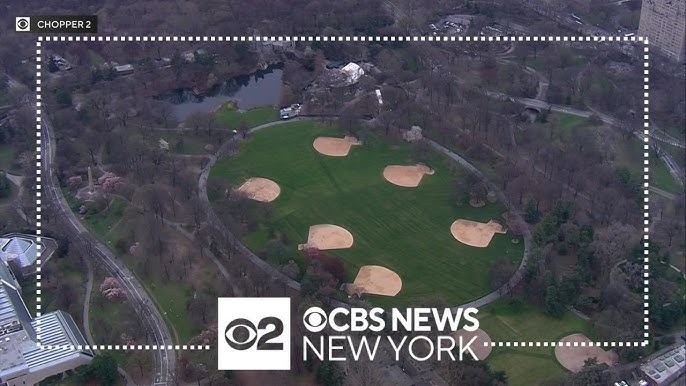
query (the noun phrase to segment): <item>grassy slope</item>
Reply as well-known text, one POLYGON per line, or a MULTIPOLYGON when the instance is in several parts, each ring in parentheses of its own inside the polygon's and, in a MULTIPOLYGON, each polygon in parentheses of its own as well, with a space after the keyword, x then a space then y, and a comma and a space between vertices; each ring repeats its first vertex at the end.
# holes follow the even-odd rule
POLYGON ((13 163, 15 155, 11 145, 0 145, 0 169, 8 172, 12 174, 21 174, 21 172, 13 163))
MULTIPOLYGON (((636 175, 637 179, 642 181, 643 155, 643 146, 637 139, 633 138, 629 141, 619 139, 616 143, 616 161, 619 163, 629 167, 636 175)), ((678 193, 684 190, 673 178, 664 162, 655 156, 651 150, 649 162, 650 184, 656 187, 674 193, 678 193)))
MULTIPOLYGON (((525 342, 536 341, 557 341, 570 334, 581 332, 592 338, 590 323, 585 321, 567 311, 561 318, 548 317, 539 307, 531 305, 512 306, 508 300, 501 300, 480 309, 479 316, 481 328, 488 333, 493 341, 525 342)), ((550 347, 506 347, 504 348, 494 348, 487 361, 494 369, 506 371, 511 386, 526 385, 532 385, 532 381, 539 382, 560 377, 566 374, 567 370, 558 363, 554 355, 554 348, 550 347)))
MULTIPOLYGON (((407 144, 392 147, 381 141, 362 147, 353 148, 349 157, 323 157, 312 148, 313 139, 323 135, 342 136, 340 132, 312 122, 296 122, 259 131, 245 144, 239 156, 221 159, 211 172, 211 179, 224 178, 237 185, 252 175, 274 179, 282 188, 281 196, 275 201, 276 214, 270 226, 287 234, 294 252, 296 244, 306 242, 309 225, 333 222, 353 232, 355 243, 351 249, 332 251, 344 260, 351 281, 361 265, 379 264, 396 271, 403 280, 403 288, 398 299, 378 298, 372 300, 381 305, 405 304, 420 297, 441 296, 450 304, 460 304, 483 295, 490 290, 488 273, 489 263, 502 256, 508 256, 516 265, 522 257, 523 244, 511 244, 509 235, 496 235, 488 248, 472 248, 457 242, 450 233, 450 225, 457 218, 485 221, 499 217, 504 210, 500 205, 488 205, 482 208, 456 207, 451 198, 452 177, 443 158, 438 159, 431 165, 436 171, 435 175, 426 177, 418 189, 401 188, 386 182, 382 176, 382 169, 389 164, 406 164, 410 162, 407 144)), ((246 243, 254 250, 260 250, 268 234, 266 228, 246 237, 246 243)))
POLYGON ((245 121, 249 127, 253 127, 265 123, 280 119, 276 108, 272 107, 265 107, 257 108, 246 111, 240 111, 235 109, 231 103, 229 103, 218 109, 216 113, 218 121, 232 129, 237 128, 242 121, 245 121))

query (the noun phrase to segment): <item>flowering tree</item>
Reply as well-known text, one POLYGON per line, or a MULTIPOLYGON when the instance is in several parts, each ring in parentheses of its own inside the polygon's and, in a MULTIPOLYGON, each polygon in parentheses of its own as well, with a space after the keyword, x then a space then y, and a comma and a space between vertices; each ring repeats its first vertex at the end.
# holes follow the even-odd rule
POLYGON ((121 182, 121 177, 117 176, 111 172, 107 172, 100 177, 99 176, 98 182, 100 185, 102 190, 105 194, 113 192, 120 186, 121 182))
POLYGON ((100 287, 100 291, 103 296, 109 301, 116 302, 124 301, 126 299, 126 295, 124 291, 120 286, 118 281, 112 277, 106 277, 100 287))
POLYGON ((67 181, 67 185, 70 190, 74 190, 79 188, 81 186, 82 182, 83 181, 81 176, 79 175, 74 175, 76 176, 69 177, 67 181))

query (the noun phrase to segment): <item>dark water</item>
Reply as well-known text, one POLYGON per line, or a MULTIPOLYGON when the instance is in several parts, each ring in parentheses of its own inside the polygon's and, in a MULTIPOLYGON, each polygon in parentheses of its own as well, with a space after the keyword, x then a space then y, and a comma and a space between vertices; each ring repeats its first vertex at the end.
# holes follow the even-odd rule
POLYGON ((177 120, 183 120, 191 114, 197 112, 209 112, 226 102, 232 100, 238 100, 238 109, 247 110, 258 107, 273 106, 278 106, 280 101, 282 82, 282 65, 269 66, 266 70, 256 72, 252 74, 233 78, 214 87, 203 96, 198 97, 190 89, 179 89, 161 97, 174 104, 174 112, 177 120))

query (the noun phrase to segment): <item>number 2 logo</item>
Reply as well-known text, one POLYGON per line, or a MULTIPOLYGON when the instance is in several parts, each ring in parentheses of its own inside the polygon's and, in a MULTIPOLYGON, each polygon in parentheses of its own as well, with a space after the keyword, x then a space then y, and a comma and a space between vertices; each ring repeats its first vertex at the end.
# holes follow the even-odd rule
POLYGON ((283 343, 269 342, 278 337, 283 333, 284 327, 283 323, 278 317, 265 317, 259 321, 257 326, 250 320, 243 318, 239 318, 234 320, 228 324, 225 330, 225 339, 228 345, 236 350, 246 350, 252 348, 257 341, 257 350, 283 350, 283 343), (260 335, 264 330, 265 332, 260 335))

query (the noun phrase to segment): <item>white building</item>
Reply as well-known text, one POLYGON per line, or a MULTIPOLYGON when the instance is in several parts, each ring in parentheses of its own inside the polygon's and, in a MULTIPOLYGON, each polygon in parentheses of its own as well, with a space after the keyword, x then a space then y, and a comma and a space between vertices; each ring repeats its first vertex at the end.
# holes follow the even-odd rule
POLYGON ((120 75, 125 75, 132 74, 134 71, 134 66, 131 64, 126 64, 122 65, 114 66, 114 70, 120 75))
POLYGON ((87 345, 86 341, 74 322, 71 316, 61 311, 52 312, 33 319, 24 303, 20 293, 20 288, 14 276, 5 262, 0 262, 0 386, 19 386, 34 385, 47 378, 90 363, 94 354, 90 350, 78 349, 87 345), (68 347, 72 349, 49 349, 44 346, 68 347), (40 330, 40 342, 36 332, 40 330))
POLYGON ((353 62, 351 62, 341 68, 340 72, 344 75, 346 79, 346 83, 350 85, 357 83, 364 74, 364 70, 360 66, 353 62))

